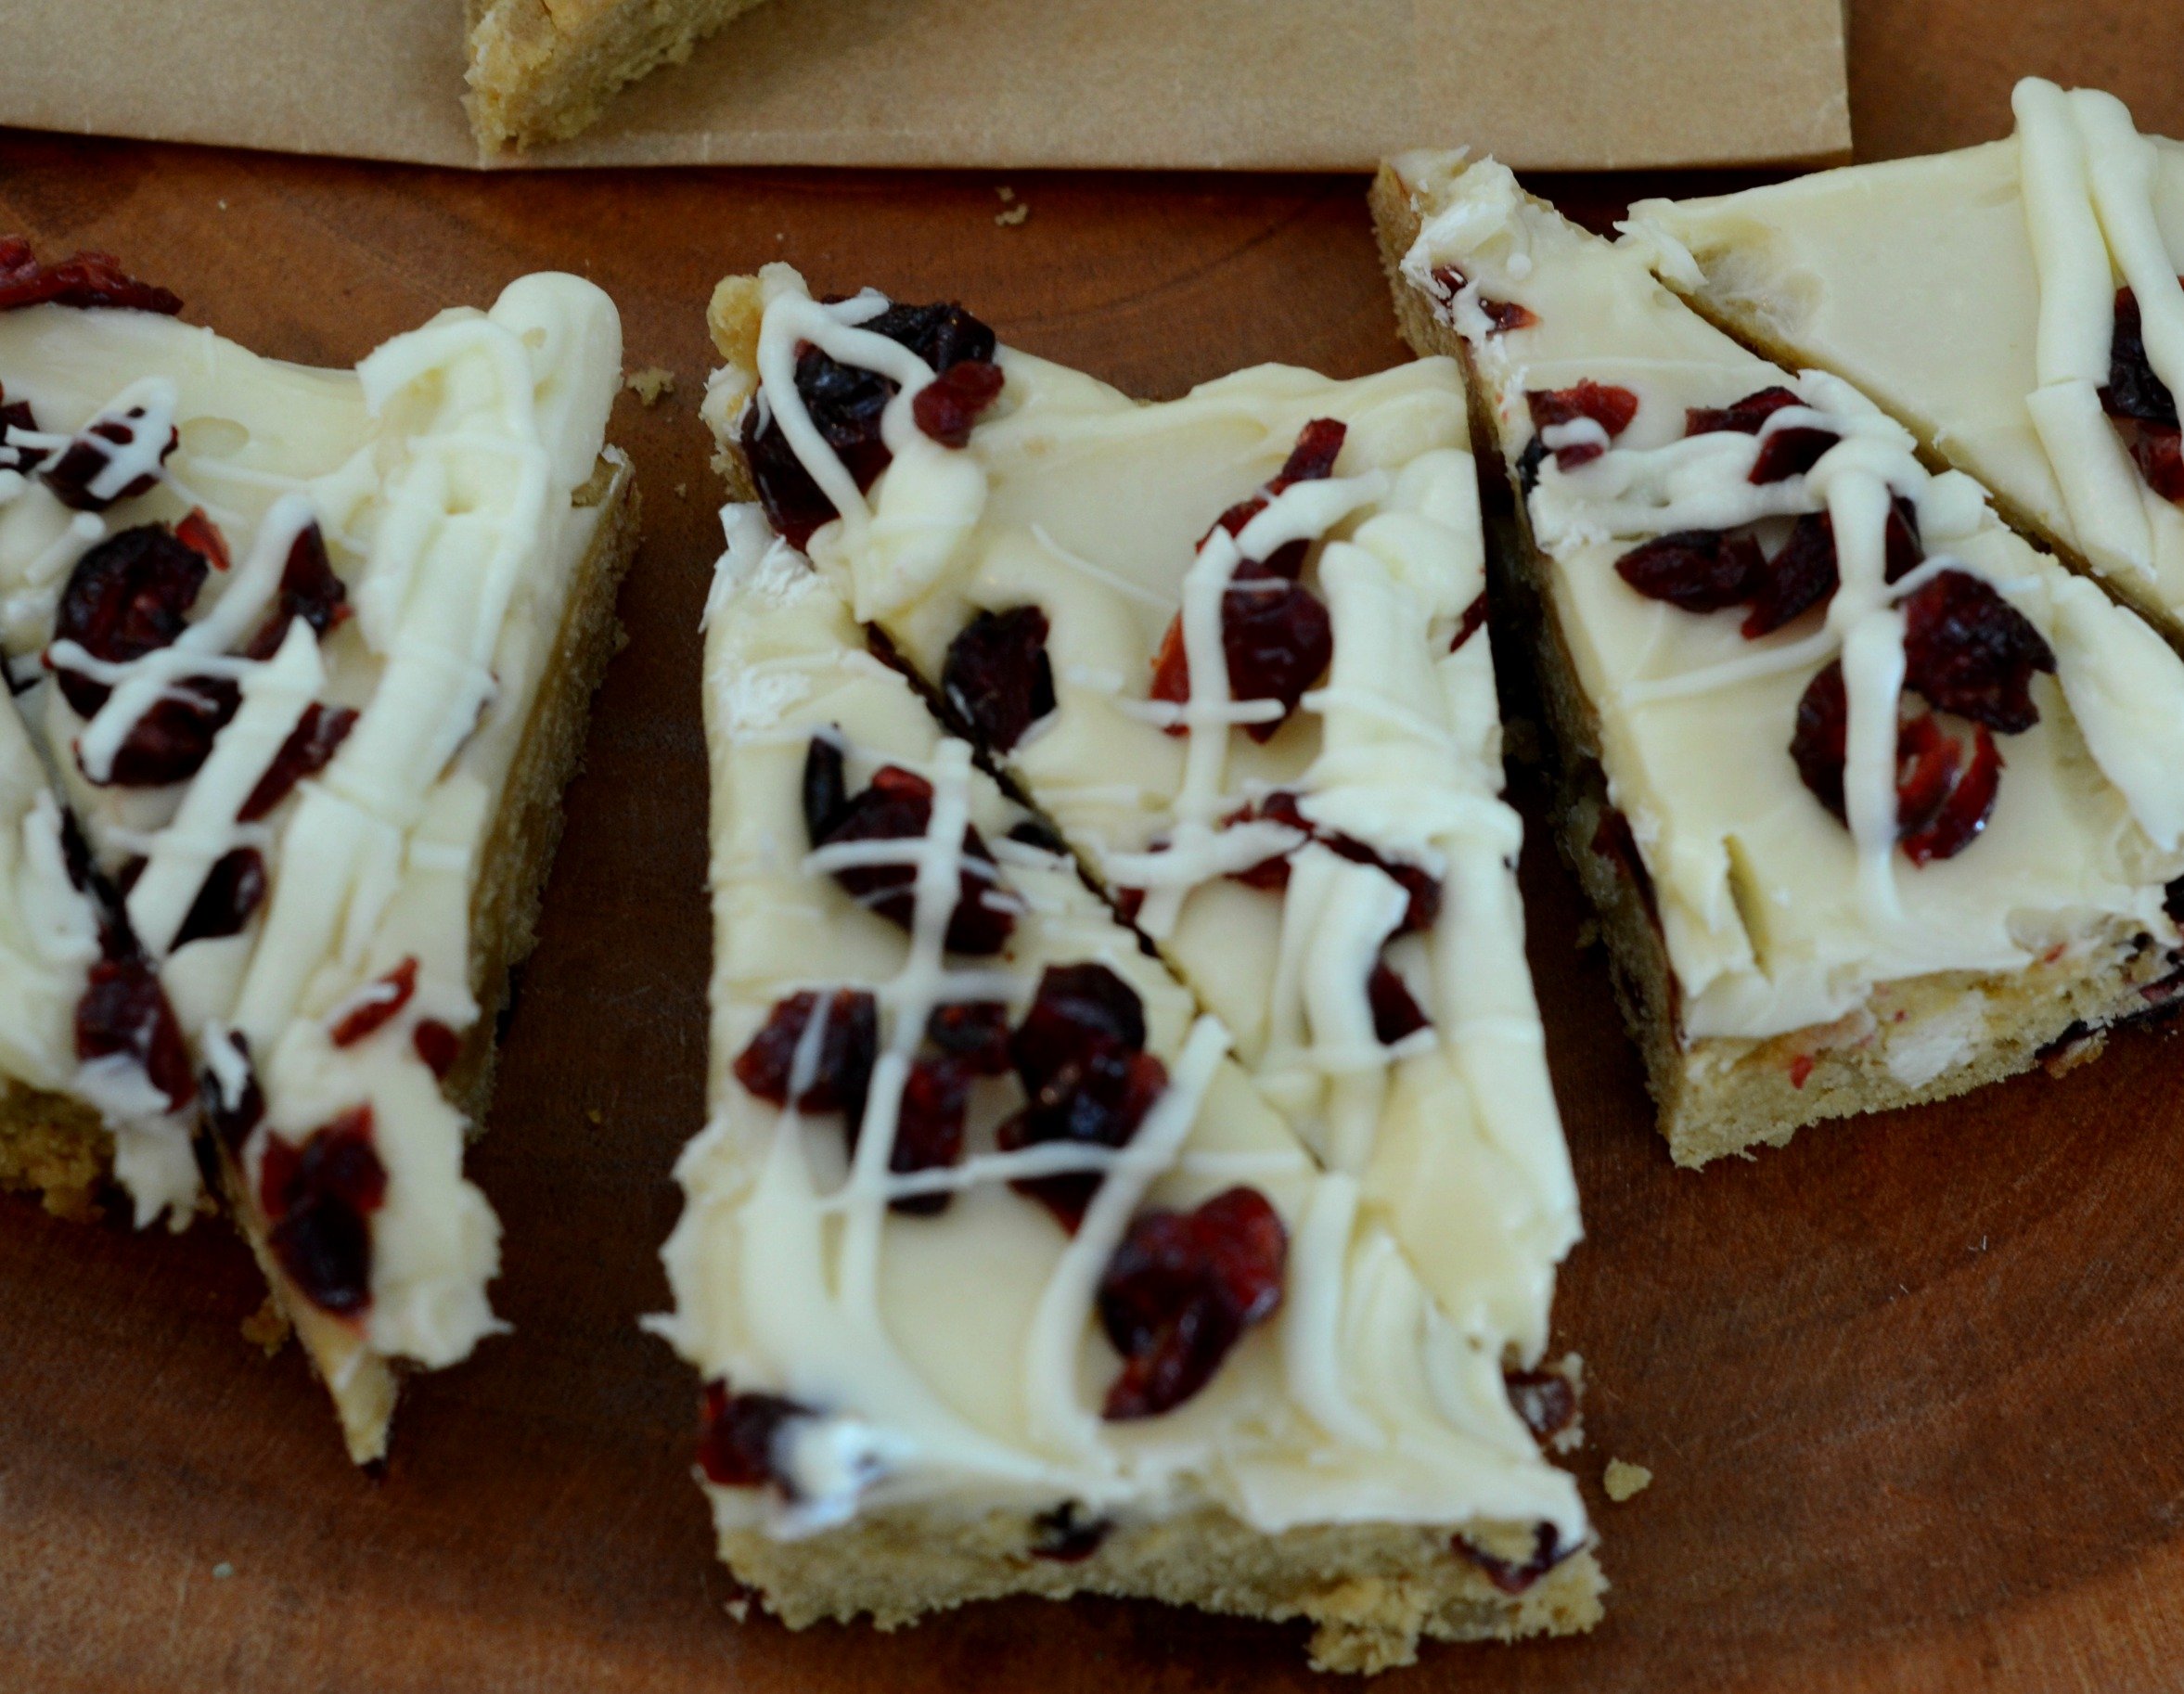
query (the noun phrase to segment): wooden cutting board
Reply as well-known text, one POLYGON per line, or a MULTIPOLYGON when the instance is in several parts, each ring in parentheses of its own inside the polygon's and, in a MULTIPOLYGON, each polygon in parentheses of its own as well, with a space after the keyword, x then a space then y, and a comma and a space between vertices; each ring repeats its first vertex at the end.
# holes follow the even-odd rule
MULTIPOLYGON (((697 622, 718 533, 696 402, 709 361, 700 312, 715 276, 783 256, 825 287, 966 298, 1011 340, 1156 396, 1259 358, 1358 375, 1401 358, 1354 180, 1044 177, 1011 182, 1029 221, 1005 228, 992 177, 594 173, 504 178, 0 135, 0 224, 53 249, 108 247, 185 296, 192 315, 273 354, 343 364, 449 302, 480 302, 528 268, 585 270, 623 304, 631 366, 667 366, 680 386, 652 411, 624 398, 614 429, 641 468, 648 541, 622 600, 632 640, 606 685, 475 1173, 507 1227, 497 1305, 515 1331, 409 1391, 383 1482, 350 1470, 321 1395, 293 1349, 268 1360, 238 1333, 262 1289, 233 1233, 210 1220, 179 1238, 56 1224, 19 1200, 0 1200, 0 1688, 95 1694, 668 1691, 1302 1689, 1316 1685, 1291 1632, 1111 1602, 986 1604, 902 1635, 732 1623, 689 1464, 694 1381, 635 1321, 667 1299, 654 1251, 676 1215, 670 1162, 700 1121, 708 952, 697 622)), ((1805 1132, 1790 1149, 1691 1174, 1670 1168, 1569 879, 1536 844, 1523 865, 1535 968, 1588 1223, 1558 1296, 1558 1341, 1589 1361, 1584 1475, 1613 1584, 1608 1622, 1587 1640, 1429 1653, 1386 1689, 2159 1689, 2184 1680, 2184 1102, 2178 1046, 2141 1033, 2062 1082, 2036 1075, 1945 1106, 1805 1132), (1611 1456, 1651 1466, 1653 1488, 1616 1507, 1596 1486, 1611 1456)), ((2003 126, 2009 81, 2024 69, 2114 86, 2151 127, 2184 135, 2183 48, 2172 0, 1875 1, 1854 14, 1854 109, 1869 155, 1976 139, 2003 126)), ((1625 198, 1693 183, 1545 183, 1597 225, 1625 198)), ((1536 782, 1516 772, 1537 834, 1536 782)))

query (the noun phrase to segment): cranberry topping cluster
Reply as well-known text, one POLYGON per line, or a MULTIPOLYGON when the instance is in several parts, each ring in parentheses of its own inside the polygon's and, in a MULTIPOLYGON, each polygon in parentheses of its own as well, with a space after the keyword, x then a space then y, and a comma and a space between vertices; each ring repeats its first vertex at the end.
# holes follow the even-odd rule
POLYGON ((387 1174, 374 1145, 374 1114, 369 1103, 352 1108, 295 1144, 275 1132, 266 1137, 260 1166, 259 1200, 268 1226, 267 1244, 289 1278, 320 1309, 346 1317, 361 1314, 370 1305, 371 1216, 384 1203, 387 1174))
POLYGON ((2184 504, 2184 431, 2180 431, 2178 401, 2151 366, 2144 345, 2140 309, 2133 290, 2126 287, 2116 295, 2109 383, 2099 391, 2103 407, 2115 425, 2149 485, 2163 498, 2184 504))
MULTIPOLYGON (((1520 303, 1497 300, 1482 295, 1477 298, 1477 305, 1489 323, 1489 333, 1497 334, 1535 327, 1539 321, 1536 314, 1520 303)), ((1464 274, 1454 265, 1437 267, 1430 274, 1444 303, 1452 302, 1467 283, 1464 274)))
POLYGON ((97 920, 100 957, 90 969, 85 992, 78 1001, 73 1023, 76 1057, 85 1063, 120 1055, 134 1062, 173 1112, 190 1106, 198 1093, 181 1028, 153 966, 130 924, 121 891, 98 868, 72 814, 63 814, 62 853, 71 885, 89 901, 97 920))
MULTIPOLYGON (((916 353, 936 371, 938 379, 913 401, 913 419, 921 431, 946 447, 964 448, 977 417, 998 397, 1003 384, 993 330, 956 303, 893 304, 859 327, 895 341, 916 353)), ((876 372, 841 363, 815 345, 799 349, 793 383, 816 429, 863 491, 868 490, 893 459, 881 435, 881 417, 900 385, 876 372)), ((761 503, 775 532, 801 550, 815 532, 840 515, 797 456, 763 397, 745 417, 740 442, 761 503)))
MULTIPOLYGON (((1953 856, 1976 838, 1991 815, 2003 762, 1992 736, 2026 732, 2039 720, 2030 689, 2033 674, 2056 669, 2053 652, 2036 628, 1982 577, 1949 569, 1904 597, 1906 691, 1921 696, 1933 712, 1905 704, 1898 732, 1897 824, 1899 844, 1915 865, 1953 856), (1966 736, 1943 724, 1935 710, 1970 722, 1966 736)), ((1682 531, 1648 540, 1616 559, 1618 575, 1638 594, 1698 614, 1747 607, 1740 633, 1758 640, 1831 601, 1841 584, 1831 519, 1825 511, 1802 515, 1771 558, 1749 532, 1682 531)), ((1843 786, 1848 723, 1847 696, 1840 661, 1818 672, 1801 699, 1790 751, 1805 785, 1839 821, 1846 817, 1843 786)), ((1760 483, 1805 472, 1841 438, 1825 429, 1791 424, 1769 434, 1750 480, 1760 483)), ((1801 404, 1792 391, 1776 386, 1721 408, 1692 408, 1687 415, 1687 435, 1729 430, 1756 435, 1778 411, 1801 404)), ((1901 494, 1894 496, 1885 532, 1885 579, 1897 583, 1924 558, 1915 505, 1901 494)))
MULTIPOLYGON (((1279 547, 1265 560, 1243 559, 1235 569, 1222 600, 1221 634, 1231 698, 1235 700, 1276 700, 1282 707, 1279 717, 1242 726, 1258 741, 1267 741, 1296 710, 1305 690, 1324 673, 1332 656, 1332 625, 1325 606, 1301 581, 1309 545, 1299 540, 1279 547)), ((1343 444, 1347 427, 1336 419, 1314 419, 1305 425, 1281 471, 1257 494, 1225 511, 1214 527, 1235 537, 1284 490, 1299 482, 1329 479, 1343 444)), ((1153 662, 1150 699, 1181 705, 1191 698, 1188 661, 1180 612, 1169 624, 1153 662)), ((1187 725, 1170 725, 1170 734, 1188 734, 1187 725)))
POLYGON ((1270 1203, 1255 1189, 1239 1186, 1219 1193, 1188 1213, 1152 1208, 1136 1218, 1103 1274, 1097 1299, 1100 1322, 1125 1364, 1106 1395, 1102 1412, 1108 1420, 1130 1420, 1161 1415, 1186 1402, 1204 1387, 1248 1328, 1272 1317, 1282 1299, 1288 1233, 1270 1203))
MULTIPOLYGON (((802 803, 809 841, 814 849, 852 841, 922 841, 931 824, 932 789, 926 778, 893 765, 880 768, 863 791, 848 793, 842 751, 835 740, 820 735, 810 741, 803 773, 802 803)), ((991 956, 1001 952, 1014 930, 1014 912, 990 853, 974 826, 967 826, 961 842, 958 900, 950 917, 944 943, 949 950, 970 956, 991 956)), ((833 872, 836 881, 867 909, 908 930, 915 921, 917 865, 906 857, 901 862, 845 866, 833 872)))
POLYGON ((52 265, 39 263, 27 238, 0 236, 0 312, 49 302, 77 308, 128 308, 172 315, 181 312, 183 302, 169 290, 139 281, 124 273, 114 256, 95 252, 80 252, 52 265))

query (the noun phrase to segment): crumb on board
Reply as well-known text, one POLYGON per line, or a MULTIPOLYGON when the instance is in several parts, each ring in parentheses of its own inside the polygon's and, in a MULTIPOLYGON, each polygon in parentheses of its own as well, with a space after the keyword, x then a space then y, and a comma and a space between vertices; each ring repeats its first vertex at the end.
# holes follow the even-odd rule
MULTIPOLYGON (((595 1126, 602 1125, 604 1121, 601 1110, 595 1106, 585 1108, 585 1114, 588 1121, 595 1126)), ((678 484, 678 494, 681 488, 678 484)))
POLYGON ((996 191, 1004 210, 996 214, 995 223, 999 226, 1011 227, 1022 225, 1031 213, 1028 204, 1019 200, 1013 189, 1006 185, 998 185, 996 191))
POLYGON ((1600 942, 1600 931, 1598 924, 1595 920, 1588 918, 1580 922, 1575 934, 1575 946, 1578 951, 1588 950, 1600 942))
POLYGON ((213 1566, 212 1574, 215 1580, 227 1580, 235 1575, 235 1567, 229 1561, 222 1560, 213 1566))
POLYGON ((242 1322, 241 1331, 246 1341, 259 1346, 269 1358, 277 1354, 286 1343, 290 1334, 290 1323, 273 1296, 268 1294, 258 1308, 242 1322))
POLYGON ((676 498, 680 500, 687 498, 687 482, 678 482, 674 487, 673 491, 676 498))
POLYGON ((1624 1503, 1647 1488, 1652 1481, 1652 1472, 1649 1468, 1612 1457, 1606 1467, 1603 1478, 1603 1488, 1610 1501, 1618 1504, 1624 1503))
POLYGON ((656 405, 661 399, 673 394, 675 389, 675 379, 673 372, 662 366, 651 366, 630 372, 625 379, 624 387, 637 395, 642 404, 649 408, 656 405))

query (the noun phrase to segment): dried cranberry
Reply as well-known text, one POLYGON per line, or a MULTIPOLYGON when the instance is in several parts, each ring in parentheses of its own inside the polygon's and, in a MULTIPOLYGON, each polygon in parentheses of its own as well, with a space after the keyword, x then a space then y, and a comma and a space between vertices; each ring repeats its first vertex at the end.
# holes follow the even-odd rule
MULTIPOLYGON (((1325 606, 1306 588, 1253 561, 1245 560, 1238 567, 1223 597, 1222 635, 1232 700, 1277 699, 1284 709, 1280 718, 1242 725, 1255 741, 1270 740, 1333 657, 1331 622, 1325 606)), ((1179 614, 1171 624, 1156 660, 1150 698, 1181 705, 1191 698, 1188 663, 1179 614)), ((1170 733, 1187 734, 1187 725, 1176 725, 1170 733)))
POLYGON ((13 470, 28 476, 49 456, 49 449, 24 443, 11 442, 9 431, 39 432, 32 407, 27 401, 0 404, 0 470, 13 470))
POLYGON ((1962 571, 1946 570, 1904 599, 1906 682, 1936 706, 2005 733, 2023 733, 2038 722, 2038 710, 2029 692, 2035 672, 2054 673, 2057 664, 2051 648, 2032 623, 1985 580, 1962 571))
MULTIPOLYGON (((1213 527, 1237 536, 1284 491, 1297 483, 1329 479, 1346 440, 1347 425, 1338 419, 1317 418, 1305 423, 1280 471, 1257 493, 1227 509, 1213 527)), ((1260 563, 1267 573, 1294 582, 1302 576, 1310 544, 1302 539, 1284 544, 1260 563)), ((1211 528, 1200 545, 1214 533, 1211 528)))
POLYGON ((358 1314, 370 1304, 371 1238, 368 1219, 384 1202, 387 1174, 374 1146, 374 1111, 368 1103, 352 1108, 294 1146, 276 1132, 267 1136, 260 1165, 260 1205, 268 1223, 267 1244, 294 1285, 319 1308, 340 1315, 358 1314))
POLYGON ((106 782, 113 786, 132 788, 161 787, 187 780, 202 766, 221 728, 233 717, 240 699, 238 685, 229 677, 186 677, 139 718, 114 754, 106 782))
POLYGON ((174 537, 185 545, 200 554, 215 571, 225 571, 230 569, 232 560, 225 536, 201 507, 194 507, 174 525, 174 537))
MULTIPOLYGON (((1996 795, 2002 761, 1985 725, 1974 725, 1972 760, 1964 762, 1959 744, 1926 712, 1898 724, 1897 834, 1914 863, 1922 864, 1959 853, 1984 828, 1996 795)), ((1846 818, 1843 782, 1848 727, 1848 701, 1840 661, 1818 673, 1800 700, 1791 751, 1805 786, 1840 822, 1846 818)))
POLYGON ((1469 605, 1461 616, 1448 649, 1451 653, 1460 650, 1478 631, 1484 626, 1488 614, 1488 598, 1483 590, 1469 605))
MULTIPOLYGON (((931 787, 923 777, 891 764, 878 771, 867 788, 847 802, 817 846, 862 841, 921 840, 931 824, 931 787)), ((950 918, 944 943, 951 951, 970 956, 990 956, 1002 950, 1014 928, 1014 913, 996 902, 1000 888, 990 853, 975 828, 967 826, 962 839, 957 903, 950 918)), ((845 866, 833 872, 836 881, 869 910, 908 930, 915 921, 917 866, 907 859, 901 863, 845 866)))
MULTIPOLYGON (((842 365, 814 345, 801 349, 795 369, 794 385, 821 437, 834 449, 860 490, 867 490, 892 460, 880 434, 881 417, 898 389, 893 380, 860 367, 842 365)), ((760 501, 775 529, 794 547, 804 548, 814 532, 839 514, 790 447, 767 404, 751 405, 744 420, 742 443, 760 501)), ((916 353, 941 376, 962 363, 991 363, 997 344, 992 330, 955 303, 919 306, 893 304, 859 327, 894 340, 916 353)))
POLYGON ((231 851, 214 863, 171 945, 174 951, 198 940, 222 938, 238 933, 263 899, 267 884, 263 857, 255 848, 243 847, 231 851))
POLYGON ((1505 1391, 1514 1410, 1538 1443, 1546 1444, 1573 1425, 1577 1418, 1578 1405, 1576 1391, 1567 1377, 1558 1370, 1539 1368, 1503 1372, 1505 1391))
POLYGON ((1765 437, 1747 481, 1757 486, 1780 481, 1810 470, 1815 464, 1842 439, 1833 431, 1813 426, 1794 425, 1779 429, 1765 437))
POLYGON ((461 1037, 452 1027, 437 1020, 424 1019, 416 1023, 412 1035, 413 1048, 436 1079, 443 1081, 455 1066, 461 1050, 461 1037))
POLYGON ((826 736, 815 736, 808 745, 801 786, 801 803, 808 839, 814 846, 823 843, 846 815, 849 803, 844 755, 839 742, 826 736))
POLYGON ((969 360, 951 366, 918 392, 912 403, 913 420, 922 432, 947 448, 967 448, 977 417, 997 399, 1005 383, 999 366, 983 360, 969 360))
POLYGON ((238 1032, 225 1032, 210 1039, 224 1040, 242 1072, 231 1094, 218 1065, 208 1065, 199 1082, 208 1122, 223 1147, 238 1160, 251 1135, 264 1115, 264 1101, 247 1037, 238 1032))
MULTIPOLYGON (((1025 1108, 999 1127, 998 1141, 1006 1152, 1057 1139, 1112 1148, 1125 1146, 1166 1084, 1165 1066, 1143 1049, 1146 1034, 1141 999, 1131 986, 1105 965, 1083 963, 1047 968, 1031 1006, 1010 1042, 1011 1057, 1028 1098, 1025 1108)), ((1047 1206, 1066 1228, 1073 1229, 1100 1183, 1098 1173, 1073 1173, 1017 1182, 1018 1190, 1047 1206)))
POLYGON ((180 1026, 151 964, 139 956, 104 957, 90 968, 86 989, 76 1005, 75 1046, 78 1059, 86 1062, 120 1054, 134 1059, 172 1110, 180 1110, 195 1098, 196 1087, 180 1026))
MULTIPOLYGON (((1303 815, 1297 796, 1288 790, 1276 790, 1231 814, 1222 821, 1224 828, 1257 822, 1271 822, 1302 831, 1307 841, 1317 838, 1317 827, 1303 815)), ((1233 880, 1271 892, 1286 890, 1291 877, 1293 848, 1230 874, 1233 880)))
POLYGON ((1046 648, 1049 622, 1039 607, 1027 605, 998 612, 982 610, 959 632, 948 648, 941 676, 944 698, 986 748, 1003 754, 1016 746, 1032 725, 1055 711, 1056 699, 1050 661, 1046 648))
POLYGON ((1531 327, 1539 322, 1537 314, 1521 303, 1497 300, 1482 295, 1477 302, 1480 311, 1488 320, 1490 327, 1488 333, 1497 334, 1531 327))
POLYGON ((2184 502, 2184 431, 2177 427, 2141 423, 2131 427, 2127 436, 2127 447, 2150 487, 2161 497, 2176 502, 2184 502))
MULTIPOLYGON (((874 996, 866 991, 843 989, 831 993, 811 1078, 795 1102, 798 1110, 809 1112, 844 1111, 853 1123, 861 1117, 879 1049, 877 1007, 874 996)), ((733 1072, 752 1095, 777 1106, 787 1106, 797 1050, 819 998, 813 991, 801 991, 776 1003, 763 1026, 735 1060, 733 1072)))
POLYGON ((1767 581, 1767 564, 1755 540, 1747 535, 1733 536, 1720 531, 1685 531, 1658 536, 1624 554, 1616 560, 1615 571, 1637 593, 1695 613, 1712 612, 1754 600, 1767 581))
POLYGON ((1417 1003, 1403 978, 1383 959, 1377 960, 1367 981, 1367 994, 1373 1015, 1376 1037, 1382 1046, 1391 1046, 1429 1026, 1430 1021, 1417 1003))
POLYGON ((2152 366, 2144 346, 2140 308, 2133 290, 2126 287, 2115 296, 2109 383, 2099 393, 2104 408, 2113 417, 2136 419, 2174 430, 2180 423, 2177 399, 2152 366))
POLYGON ((1452 301, 1467 284, 1467 278, 1460 269, 1453 265, 1445 265, 1435 268, 1429 274, 1443 301, 1452 301))
MULTIPOLYGON (((1611 440, 1620 435, 1634 419, 1640 404, 1633 391, 1618 386, 1599 384, 1587 379, 1561 391, 1528 391, 1524 398, 1535 432, 1586 419, 1598 423, 1611 440)), ((1600 456, 1606 450, 1598 443, 1574 443, 1553 450, 1559 468, 1569 471, 1600 456)))
POLYGON ((1551 1523, 1542 1522, 1536 1528, 1534 1553, 1526 1561, 1516 1563, 1484 1552, 1460 1534, 1453 1538, 1452 1548, 1479 1569, 1492 1585, 1501 1593, 1513 1597, 1525 1593, 1573 1549, 1560 1548, 1558 1532, 1551 1523))
MULTIPOLYGON (((159 479, 157 471, 143 472, 117 490, 98 492, 93 486, 117 458, 117 449, 134 447, 148 420, 144 406, 134 406, 120 417, 100 417, 84 428, 58 456, 43 466, 39 474, 59 502, 78 511, 102 512, 117 502, 140 496, 155 486, 159 479)), ((179 439, 170 424, 155 459, 161 464, 173 452, 179 439)))
POLYGON ((1063 1563, 1082 1562, 1098 1550, 1115 1526, 1110 1519, 1086 1517, 1079 1502, 1066 1501, 1033 1520, 1033 1537, 1029 1550, 1034 1557, 1063 1563))
MULTIPOLYGON (((1278 789, 1255 802, 1244 806, 1223 820, 1224 828, 1257 821, 1275 822, 1298 830, 1343 858, 1379 868, 1403 888, 1409 899, 1395 933, 1418 932, 1430 929, 1439 916, 1443 895, 1441 881, 1422 866, 1390 859, 1368 844, 1345 834, 1323 832, 1303 814, 1296 795, 1278 789)), ((1274 892, 1286 889, 1291 876, 1290 854, 1285 852, 1230 875, 1249 886, 1274 892)))
POLYGON ((706 1479, 716 1486, 757 1488, 771 1485, 793 1499, 793 1482, 777 1457, 778 1437, 786 1424, 816 1415, 808 1407, 785 1397, 761 1393, 731 1394, 726 1381, 717 1379, 704 1384, 698 1460, 706 1479))
POLYGON ((238 812, 238 820, 244 823, 260 820, 278 805, 302 778, 315 774, 328 764, 355 724, 358 712, 347 707, 329 708, 315 703, 308 707, 238 812))
MULTIPOLYGON (((196 602, 209 571, 206 558, 161 525, 148 524, 123 530, 90 547, 71 571, 56 610, 55 640, 75 642, 97 661, 123 664, 172 644, 187 626, 186 614, 196 602)), ((86 719, 94 715, 110 693, 108 686, 62 668, 58 674, 58 687, 72 708, 86 719)))
POLYGON ((1768 417, 1780 409, 1804 404, 1794 392, 1781 386, 1770 386, 1745 396, 1724 408, 1687 408, 1685 434, 1689 436, 1728 431, 1756 436, 1768 417))
POLYGON ((1148 1039, 1141 999, 1134 988, 1107 966, 1090 962, 1047 967, 1042 974, 1033 1003, 1009 1043, 1012 1059, 1028 1091, 1034 1091, 1066 1065, 1097 1049, 1138 1050, 1148 1039))
POLYGON ((418 960, 413 956, 405 957, 397 966, 351 997, 340 1016, 332 1022, 328 1033, 331 1044, 339 1047, 350 1046, 370 1036, 398 1016, 415 995, 418 972, 418 960))
POLYGON ((114 256, 83 250, 59 263, 44 266, 35 260, 29 240, 19 237, 0 237, 0 312, 47 302, 77 308, 129 308, 170 315, 179 313, 183 302, 172 292, 126 276, 114 256))
POLYGON ((1238 1186, 1216 1195, 1188 1213, 1156 1208, 1137 1215, 1102 1274, 1098 1294, 1098 1310, 1108 1339, 1126 1362, 1105 1398, 1101 1415, 1111 1421, 1159 1416, 1188 1401, 1205 1386, 1247 1328, 1271 1316, 1281 1303, 1287 1247, 1287 1230, 1268 1200, 1255 1189, 1238 1186))
POLYGON ((1741 631, 1746 639, 1757 639, 1782 627, 1814 607, 1826 605, 1839 587, 1839 571, 1831 517, 1826 511, 1800 515, 1783 545, 1767 563, 1762 584, 1741 631))
POLYGON ((301 616, 322 639, 351 615, 343 582, 333 572, 320 529, 314 521, 296 536, 287 558, 274 610, 245 649, 249 658, 269 659, 279 648, 292 621, 301 616))
MULTIPOLYGON (((944 1054, 917 1059, 909 1067, 899 1105, 889 1169, 897 1175, 955 1165, 961 1161, 964 1144, 964 1126, 973 1073, 968 1063, 944 1054)), ((934 1215, 945 1211, 953 1196, 944 1190, 900 1197, 890 1203, 894 1212, 915 1215, 934 1215)), ((858 1130, 856 1119, 847 1122, 848 1139, 854 1155, 858 1130)))
POLYGON ((1004 1075, 1012 1066, 1008 1007, 998 1001, 946 1002, 935 1007, 928 1019, 926 1036, 934 1046, 969 1067, 976 1075, 1004 1075))

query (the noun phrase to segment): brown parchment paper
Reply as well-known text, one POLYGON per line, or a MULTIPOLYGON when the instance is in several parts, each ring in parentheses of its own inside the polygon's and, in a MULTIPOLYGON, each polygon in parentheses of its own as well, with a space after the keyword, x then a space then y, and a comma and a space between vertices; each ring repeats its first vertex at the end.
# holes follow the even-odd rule
POLYGON ((731 163, 1356 170, 1404 146, 1465 143, 1528 169, 1591 169, 1820 160, 1849 148, 1842 0, 774 0, 732 23, 693 58, 626 91, 603 124, 572 143, 518 157, 481 160, 459 105, 465 59, 463 0, 0 0, 0 124, 462 166, 731 163))

